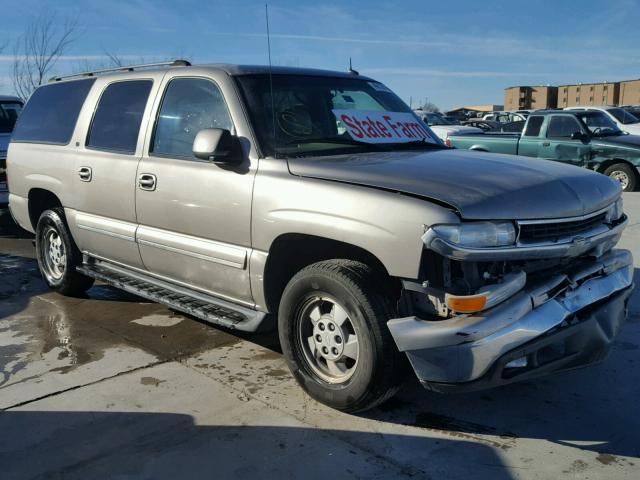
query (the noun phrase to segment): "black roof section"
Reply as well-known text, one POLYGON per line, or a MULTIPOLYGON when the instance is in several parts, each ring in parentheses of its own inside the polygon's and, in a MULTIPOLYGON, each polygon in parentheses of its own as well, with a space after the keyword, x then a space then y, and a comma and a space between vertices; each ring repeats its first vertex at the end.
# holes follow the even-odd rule
POLYGON ((203 67, 211 67, 218 68, 233 76, 237 76, 259 74, 290 75, 322 76, 329 77, 357 78, 365 80, 374 81, 371 78, 347 71, 338 71, 309 68, 276 66, 270 67, 267 65, 247 65, 225 64, 212 64, 210 65, 200 65, 203 67))

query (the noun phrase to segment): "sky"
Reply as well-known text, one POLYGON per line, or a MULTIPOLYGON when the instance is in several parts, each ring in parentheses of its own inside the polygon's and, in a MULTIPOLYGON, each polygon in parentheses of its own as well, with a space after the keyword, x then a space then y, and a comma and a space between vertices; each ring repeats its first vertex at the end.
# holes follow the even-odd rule
MULTIPOLYGON (((640 0, 595 0, 541 2, 514 0, 491 0, 341 1, 269 0, 272 64, 342 70, 347 70, 351 58, 355 69, 384 83, 415 107, 427 98, 443 110, 465 105, 503 104, 503 88, 514 85, 531 85, 624 80, 640 77, 640 0)), ((80 27, 75 41, 56 65, 52 74, 77 72, 87 65, 96 66, 107 64, 106 51, 129 63, 158 61, 170 58, 187 58, 196 63, 268 64, 264 1, 163 0, 1 0, 3 27, 0 31, 0 45, 9 44, 0 55, 0 93, 12 93, 11 72, 14 45, 37 14, 51 15, 60 26, 68 18, 77 18, 80 27)))

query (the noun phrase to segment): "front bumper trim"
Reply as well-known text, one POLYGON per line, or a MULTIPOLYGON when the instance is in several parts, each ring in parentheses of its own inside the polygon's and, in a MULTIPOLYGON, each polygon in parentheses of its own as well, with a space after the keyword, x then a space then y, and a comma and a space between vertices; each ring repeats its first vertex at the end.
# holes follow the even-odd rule
POLYGON ((585 316, 591 307, 601 304, 607 307, 609 299, 621 292, 630 292, 633 280, 633 260, 630 252, 623 250, 613 250, 587 266, 550 279, 543 284, 530 286, 494 308, 474 315, 461 315, 448 320, 428 321, 412 317, 393 319, 388 322, 388 326, 400 351, 406 352, 420 380, 424 382, 460 383, 473 381, 484 375, 500 357, 548 333, 557 327, 585 316))

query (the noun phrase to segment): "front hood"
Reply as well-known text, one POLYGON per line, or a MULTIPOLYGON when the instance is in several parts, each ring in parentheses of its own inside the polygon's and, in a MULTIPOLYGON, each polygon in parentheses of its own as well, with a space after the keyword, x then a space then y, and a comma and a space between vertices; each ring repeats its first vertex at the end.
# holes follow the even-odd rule
POLYGON ((623 146, 640 148, 640 135, 619 135, 615 136, 598 137, 595 139, 597 143, 611 144, 623 146))
POLYGON ((390 152, 318 157, 293 158, 288 160, 290 172, 295 175, 343 182, 373 187, 420 196, 450 205, 465 219, 542 219, 577 216, 587 214, 609 205, 620 195, 619 183, 601 174, 556 162, 524 157, 449 149, 442 150, 390 152))

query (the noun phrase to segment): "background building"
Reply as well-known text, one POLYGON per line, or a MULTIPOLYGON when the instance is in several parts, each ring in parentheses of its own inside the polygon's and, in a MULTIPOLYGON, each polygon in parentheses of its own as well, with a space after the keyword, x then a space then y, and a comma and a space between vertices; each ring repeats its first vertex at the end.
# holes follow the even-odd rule
POLYGON ((485 105, 467 106, 455 108, 446 112, 446 114, 456 117, 466 117, 470 116, 474 117, 479 114, 489 113, 495 111, 501 111, 505 109, 504 105, 489 104, 485 105))
POLYGON ((583 84, 562 85, 558 87, 558 95, 557 108, 561 108, 577 106, 590 106, 619 105, 620 82, 603 82, 603 83, 583 84))
POLYGON ((558 87, 552 86, 517 86, 505 88, 505 110, 510 111, 529 109, 562 108, 577 106, 611 106, 640 105, 640 79, 616 82, 584 83, 562 85, 558 87))
POLYGON ((555 108, 557 103, 558 88, 553 86, 517 86, 505 88, 505 109, 508 111, 538 109, 555 108))
POLYGON ((619 105, 640 105, 640 80, 629 80, 620 82, 619 105))

